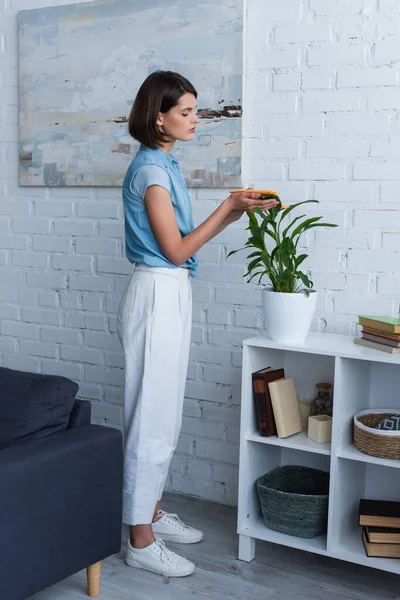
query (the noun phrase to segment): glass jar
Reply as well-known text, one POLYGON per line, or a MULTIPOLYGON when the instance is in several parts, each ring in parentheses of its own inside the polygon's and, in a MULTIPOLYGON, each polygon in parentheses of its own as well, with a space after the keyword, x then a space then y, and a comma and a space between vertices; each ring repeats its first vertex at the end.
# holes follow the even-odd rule
POLYGON ((311 404, 310 416, 321 415, 327 415, 332 417, 333 404, 332 389, 332 384, 324 382, 316 384, 316 396, 311 404))

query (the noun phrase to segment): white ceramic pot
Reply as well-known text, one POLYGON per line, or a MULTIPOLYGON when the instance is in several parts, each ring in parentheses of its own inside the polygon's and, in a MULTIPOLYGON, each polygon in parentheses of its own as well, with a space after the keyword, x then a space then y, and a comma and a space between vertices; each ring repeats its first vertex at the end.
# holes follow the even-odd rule
POLYGON ((270 288, 264 288, 261 292, 265 327, 268 335, 272 340, 284 343, 296 343, 303 342, 306 338, 308 334, 315 314, 317 299, 317 294, 314 290, 310 290, 308 297, 304 292, 296 293, 283 293, 275 292, 270 288))

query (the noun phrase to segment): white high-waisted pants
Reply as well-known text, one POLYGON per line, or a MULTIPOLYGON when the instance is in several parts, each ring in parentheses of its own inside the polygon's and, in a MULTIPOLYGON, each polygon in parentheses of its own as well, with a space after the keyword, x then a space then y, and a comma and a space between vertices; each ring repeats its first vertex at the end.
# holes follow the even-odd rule
POLYGON ((184 395, 188 363, 192 316, 192 294, 188 269, 153 267, 138 263, 121 301, 118 317, 118 331, 125 354, 124 427, 125 431, 124 448, 123 522, 130 525, 147 524, 152 522, 155 505, 161 499, 168 473, 169 465, 177 444, 181 427, 184 395))

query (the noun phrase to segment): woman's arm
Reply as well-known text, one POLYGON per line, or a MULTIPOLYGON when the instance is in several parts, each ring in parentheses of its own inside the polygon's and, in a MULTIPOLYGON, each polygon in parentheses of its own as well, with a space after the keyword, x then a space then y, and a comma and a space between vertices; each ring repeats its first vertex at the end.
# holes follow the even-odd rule
POLYGON ((247 211, 259 206, 263 211, 277 205, 276 200, 260 200, 260 193, 240 192, 232 194, 200 225, 187 235, 182 237, 177 224, 174 210, 169 193, 165 188, 155 185, 148 187, 145 196, 145 203, 152 231, 163 253, 170 262, 177 266, 183 264, 192 256, 207 242, 221 231, 231 222, 238 219, 237 214, 231 215, 236 211, 247 211))
POLYGON ((243 210, 233 210, 225 219, 214 235, 212 237, 216 236, 220 233, 228 226, 241 218, 245 211, 243 210))

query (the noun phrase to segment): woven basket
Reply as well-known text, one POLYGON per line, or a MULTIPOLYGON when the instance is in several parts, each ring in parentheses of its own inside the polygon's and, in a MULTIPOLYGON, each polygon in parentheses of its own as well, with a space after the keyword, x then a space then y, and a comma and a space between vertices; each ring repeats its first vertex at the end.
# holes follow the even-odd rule
POLYGON ((256 485, 263 516, 267 527, 279 532, 303 538, 312 538, 325 534, 327 529, 329 486, 329 473, 319 470, 306 467, 289 465, 277 468, 257 479, 256 485))
POLYGON ((370 409, 359 412, 354 415, 354 442, 357 448, 362 452, 376 457, 400 460, 400 431, 391 431, 374 429, 382 420, 395 414, 399 414, 399 409, 370 409))

